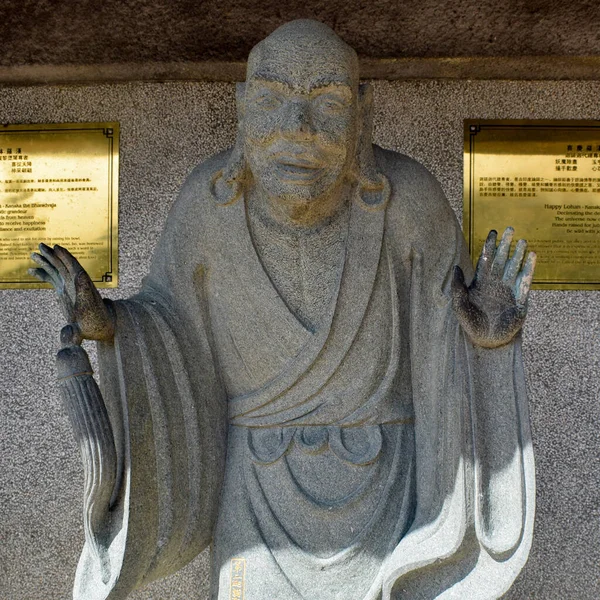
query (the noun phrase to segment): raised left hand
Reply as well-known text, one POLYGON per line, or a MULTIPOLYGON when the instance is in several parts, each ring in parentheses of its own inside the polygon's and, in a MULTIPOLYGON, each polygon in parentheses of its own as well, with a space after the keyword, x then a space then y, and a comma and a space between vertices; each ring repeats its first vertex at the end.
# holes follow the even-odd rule
POLYGON ((498 247, 496 247, 497 231, 490 231, 477 264, 475 277, 467 288, 462 270, 459 266, 455 266, 452 288, 452 302, 454 311, 464 331, 474 344, 487 348, 495 348, 509 343, 521 328, 524 322, 527 310, 527 298, 532 282, 536 259, 535 253, 530 252, 521 269, 526 247, 526 240, 518 240, 513 255, 509 257, 514 230, 509 227, 504 232, 498 247))
POLYGON ((43 243, 39 245, 39 253, 32 253, 31 258, 39 266, 28 271, 43 282, 50 283, 55 289, 60 306, 68 325, 61 331, 61 340, 65 343, 79 344, 83 339, 110 341, 114 338, 114 324, 112 315, 96 288, 90 277, 74 256, 66 249, 58 245, 51 248, 43 243))

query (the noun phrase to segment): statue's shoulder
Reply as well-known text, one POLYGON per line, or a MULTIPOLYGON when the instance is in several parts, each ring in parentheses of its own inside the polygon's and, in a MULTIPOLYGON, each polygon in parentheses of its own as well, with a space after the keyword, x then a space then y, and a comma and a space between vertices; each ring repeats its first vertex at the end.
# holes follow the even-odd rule
POLYGON ((373 150, 376 161, 379 168, 386 171, 386 176, 396 178, 399 176, 420 178, 425 177, 433 177, 429 171, 420 163, 412 158, 399 152, 383 148, 374 144, 373 150))
POLYGON ((421 163, 403 154, 375 146, 374 152, 378 169, 386 175, 392 187, 392 201, 397 204, 401 202, 408 202, 413 199, 428 202, 423 196, 431 197, 430 204, 436 205, 442 202, 447 204, 439 182, 421 163))
POLYGON ((174 257, 181 263, 185 263, 184 256, 191 251, 200 261, 211 252, 211 248, 215 245, 214 238, 216 234, 218 218, 216 201, 211 191, 212 184, 217 173, 223 169, 227 162, 231 150, 227 150, 211 157, 196 166, 186 179, 181 188, 177 198, 171 208, 158 246, 155 255, 155 261, 158 265, 162 264, 161 257, 174 257))
POLYGON ((224 169, 232 151, 230 148, 224 151, 212 156, 196 166, 188 176, 182 186, 178 197, 173 207, 173 211, 179 212, 196 211, 204 212, 214 210, 215 199, 211 191, 212 184, 217 173, 224 169))
POLYGON ((214 228, 218 208, 216 200, 211 190, 216 175, 224 168, 231 153, 231 148, 203 161, 193 169, 184 182, 175 201, 170 210, 165 227, 165 236, 178 237, 191 235, 206 238, 214 228))
POLYGON ((409 228, 419 235, 447 235, 454 231, 457 225, 455 216, 451 207, 446 198, 439 182, 421 163, 405 155, 375 146, 374 153, 378 169, 388 178, 391 188, 390 200, 387 210, 389 224, 401 227, 406 232, 409 228))

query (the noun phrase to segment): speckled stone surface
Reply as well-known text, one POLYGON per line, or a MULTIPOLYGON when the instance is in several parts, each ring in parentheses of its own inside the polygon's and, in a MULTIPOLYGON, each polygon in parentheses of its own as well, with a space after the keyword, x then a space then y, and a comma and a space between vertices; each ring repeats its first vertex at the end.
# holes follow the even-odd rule
MULTIPOLYGON (((600 292, 536 292, 532 292, 524 345, 537 472, 538 500, 534 543, 528 564, 506 598, 548 600, 559 598, 590 600, 600 597, 600 403, 600 292)), ((54 357, 61 320, 50 291, 0 291, 0 315, 0 598, 8 600, 48 600, 69 598, 82 538, 80 497, 83 478, 75 443, 54 382, 54 357)), ((144 273, 169 208, 185 176, 195 164, 233 142, 235 133, 234 88, 228 84, 132 84, 112 86, 0 89, 0 114, 4 123, 118 120, 121 124, 120 256, 121 286, 107 295, 121 298, 135 292, 144 273)), ((462 190, 462 119, 467 118, 596 118, 600 83, 554 82, 429 82, 395 83, 375 82, 375 141, 385 147, 404 152, 426 165, 441 182, 455 210, 460 213, 462 190)), ((135 599, 208 599, 208 556, 202 555, 182 572, 130 596, 135 599)))

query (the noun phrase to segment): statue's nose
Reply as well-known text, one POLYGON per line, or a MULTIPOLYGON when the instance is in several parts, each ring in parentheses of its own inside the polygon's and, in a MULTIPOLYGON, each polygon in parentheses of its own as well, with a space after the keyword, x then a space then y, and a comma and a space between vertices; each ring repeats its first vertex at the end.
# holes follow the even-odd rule
POLYGON ((296 99, 288 103, 286 109, 281 127, 282 133, 284 137, 288 137, 296 139, 301 138, 310 138, 314 134, 314 130, 310 113, 310 107, 308 101, 301 99, 296 99))

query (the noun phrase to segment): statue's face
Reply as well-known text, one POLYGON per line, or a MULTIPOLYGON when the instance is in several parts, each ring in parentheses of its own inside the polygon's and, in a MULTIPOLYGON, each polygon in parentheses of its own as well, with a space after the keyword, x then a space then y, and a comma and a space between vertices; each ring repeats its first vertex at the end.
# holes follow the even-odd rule
POLYGON ((356 146, 357 116, 357 78, 351 61, 342 51, 329 53, 306 46, 297 48, 286 46, 281 50, 273 49, 265 51, 252 69, 246 85, 245 106, 245 155, 255 181, 271 197, 284 202, 304 203, 317 201, 338 189, 351 163, 356 146))

